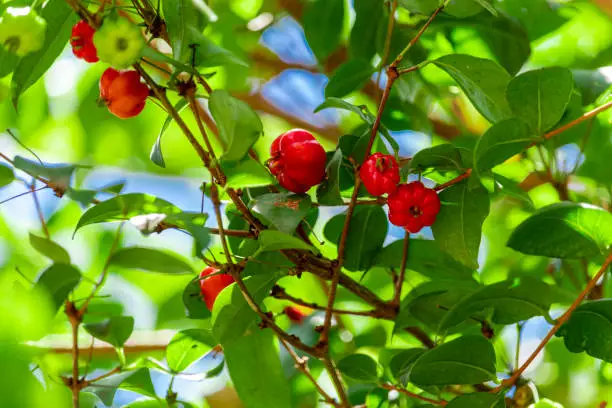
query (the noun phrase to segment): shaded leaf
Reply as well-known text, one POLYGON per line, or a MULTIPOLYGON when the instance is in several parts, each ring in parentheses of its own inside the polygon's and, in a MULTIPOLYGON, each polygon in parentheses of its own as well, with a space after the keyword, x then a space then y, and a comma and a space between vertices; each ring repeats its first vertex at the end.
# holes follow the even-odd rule
POLYGON ((171 47, 176 60, 186 63, 191 61, 193 53, 189 46, 197 43, 194 32, 202 31, 207 22, 204 16, 196 7, 193 0, 177 0, 169 2, 162 2, 162 9, 167 29, 171 47))
POLYGON ((591 356, 608 362, 612 362, 612 345, 609 341, 612 331, 612 300, 608 299, 601 299, 582 304, 573 312, 569 320, 564 324, 556 335, 564 338, 565 345, 569 351, 576 353, 580 353, 584 351, 591 356))
POLYGON ((195 44, 195 56, 194 58, 195 66, 200 67, 211 67, 231 65, 236 66, 247 67, 249 66, 247 62, 230 51, 218 45, 205 35, 198 31, 192 28, 190 32, 195 44))
POLYGON ((317 187, 316 194, 318 203, 324 205, 339 205, 343 203, 343 200, 341 194, 341 170, 344 159, 343 152, 339 149, 337 149, 327 163, 326 170, 327 178, 317 187))
POLYGON ((128 269, 138 269, 151 272, 156 272, 168 274, 193 274, 193 268, 189 263, 171 252, 151 248, 137 247, 130 247, 117 250, 110 258, 109 263, 111 265, 117 266, 128 269))
POLYGON ((302 219, 307 215, 311 208, 312 204, 309 196, 305 195, 282 193, 274 194, 265 194, 257 197, 251 202, 253 209, 273 224, 278 230, 287 234, 293 234, 302 219))
POLYGON ((22 170, 30 175, 43 177, 57 185, 63 188, 67 188, 69 186, 70 180, 77 166, 66 164, 61 164, 41 163, 29 160, 20 156, 15 156, 14 163, 15 168, 22 170))
POLYGON ((70 264, 71 260, 69 254, 63 247, 51 240, 43 237, 40 237, 31 233, 30 232, 29 237, 30 245, 40 253, 55 262, 59 263, 70 264))
POLYGON ((352 58, 357 58, 367 60, 371 60, 377 50, 377 24, 379 24, 384 11, 383 3, 378 0, 354 0, 354 8, 356 15, 355 22, 352 28, 349 41, 349 47, 352 58))
POLYGON ((612 243, 612 214, 598 207, 587 204, 564 202, 555 204, 542 208, 524 221, 512 232, 507 244, 511 248, 522 253, 552 257, 574 259, 592 256, 606 250, 612 243))
POLYGON ((85 324, 84 329, 94 337, 110 344, 117 348, 121 348, 128 339, 132 333, 134 328, 134 318, 130 316, 114 316, 101 322, 97 323, 85 324))
POLYGON ((44 271, 42 273, 37 280, 33 289, 46 291, 50 295, 56 310, 58 310, 63 304, 72 290, 75 288, 80 281, 81 277, 81 272, 71 265, 57 263, 52 265, 44 271))
POLYGON ((368 61, 355 59, 346 62, 339 66, 334 72, 325 88, 325 97, 343 97, 353 91, 360 90, 372 76, 374 70, 368 61))
POLYGON ((418 172, 422 172, 432 168, 438 171, 450 171, 452 170, 461 171, 464 167, 459 149, 450 144, 442 144, 420 150, 410 161, 409 168, 418 172))
POLYGON ((187 317, 193 319, 208 319, 212 314, 206 306, 201 293, 200 283, 199 280, 193 280, 188 283, 183 292, 182 298, 186 311, 187 317))
POLYGON ((354 354, 347 356, 338 361, 337 366, 341 373, 347 377, 360 382, 373 383, 377 382, 378 378, 378 366, 375 360, 370 356, 363 354, 354 354))
POLYGON ((339 45, 342 37, 342 33, 344 25, 344 8, 345 4, 344 0, 317 0, 307 3, 303 18, 303 26, 305 35, 309 45, 315 55, 320 61, 324 61, 339 45))
POLYGON ((488 393, 474 393, 456 397, 447 404, 446 408, 505 408, 506 406, 503 395, 499 395, 488 393))
POLYGON ((427 349, 422 348, 413 348, 409 349, 401 350, 392 357, 389 363, 389 368, 393 376, 398 382, 404 386, 406 386, 409 380, 408 376, 413 364, 427 349))
POLYGON ((0 188, 5 186, 11 183, 15 178, 15 176, 13 170, 9 167, 3 164, 0 164, 0 188))
POLYGON ((93 394, 106 406, 111 406, 113 402, 116 393, 119 388, 135 392, 139 394, 151 397, 157 397, 151 379, 149 369, 145 368, 140 369, 122 372, 103 379, 89 385, 82 391, 89 392, 93 394))
MULTIPOLYGON (((170 124, 172 123, 173 119, 171 115, 168 115, 161 128, 155 143, 152 148, 150 155, 150 160, 155 164, 165 169, 165 163, 163 155, 161 148, 161 138, 170 124)), ((180 114, 180 113, 187 105, 187 99, 180 99, 174 106, 175 111, 180 114)))
POLYGON ((168 367, 174 372, 183 372, 190 366, 201 358, 215 346, 216 342, 210 331, 203 329, 188 329, 180 332, 176 333, 168 345, 165 354, 168 367))

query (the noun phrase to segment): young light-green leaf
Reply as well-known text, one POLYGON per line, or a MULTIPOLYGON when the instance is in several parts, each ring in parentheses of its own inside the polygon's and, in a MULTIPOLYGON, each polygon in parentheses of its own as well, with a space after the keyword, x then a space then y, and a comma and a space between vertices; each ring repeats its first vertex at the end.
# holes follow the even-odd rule
POLYGON ((575 259, 592 256, 606 250, 612 243, 612 214, 601 208, 588 204, 565 202, 544 207, 525 220, 514 230, 507 243, 510 248, 523 253, 550 257, 575 259))
POLYGON ((494 379, 496 374, 495 363, 495 352, 491 343, 481 335, 467 335, 443 344, 424 353, 414 364, 409 374, 410 382, 420 386, 448 385, 453 384, 475 384, 494 379))
POLYGON ((259 117, 251 107, 244 102, 232 97, 226 90, 216 90, 211 95, 209 101, 209 109, 219 129, 219 135, 226 145, 226 149, 222 159, 226 161, 239 161, 244 158, 251 147, 263 133, 263 126, 259 117))
POLYGON ((168 366, 173 372, 181 373, 211 350, 217 344, 210 331, 203 329, 187 329, 175 334, 168 345, 165 353, 168 366))
POLYGON ((352 354, 345 357, 338 361, 337 366, 341 373, 347 377, 359 382, 368 383, 373 383, 377 382, 379 374, 378 373, 378 366, 375 360, 370 356, 363 354, 352 354))
POLYGON ((248 155, 238 162, 229 162, 221 161, 220 165, 227 178, 227 182, 226 186, 231 188, 240 189, 251 187, 266 186, 271 184, 275 181, 271 176, 269 171, 260 163, 248 155))
POLYGON ((510 108, 506 100, 506 88, 511 78, 509 74, 494 61, 461 54, 450 54, 437 59, 433 63, 448 73, 462 89, 475 107, 482 115, 492 123, 498 122, 511 116, 510 108))
POLYGON ((432 227, 434 237, 443 250, 465 265, 473 269, 478 267, 478 255, 482 232, 482 225, 489 212, 489 198, 487 190, 480 186, 470 190, 467 183, 460 183, 443 190, 439 195, 442 205, 436 220, 432 227))
POLYGON ((314 253, 319 253, 318 249, 310 245, 298 238, 280 231, 270 230, 263 230, 258 237, 258 242, 260 246, 257 252, 276 251, 286 249, 300 249, 312 251, 314 253))
POLYGON ((507 99, 513 113, 518 117, 526 121, 537 135, 542 135, 560 121, 569 103, 574 86, 572 74, 568 68, 550 67, 526 72, 511 80, 507 89, 507 99))
POLYGON ((491 127, 479 138, 474 151, 474 166, 478 173, 484 172, 505 161, 515 155, 521 152, 537 140, 530 130, 527 124, 520 119, 515 118, 511 118, 495 124, 491 127))
POLYGON ((51 240, 43 237, 40 237, 31 233, 29 235, 29 241, 33 248, 43 255, 47 257, 53 261, 57 263, 70 264, 71 260, 69 254, 63 247, 51 240))
POLYGON ((130 247, 117 250, 109 259, 109 265, 116 266, 127 269, 137 269, 145 271, 176 275, 185 274, 194 274, 193 268, 188 262, 177 255, 168 251, 150 248, 140 247, 130 247))
POLYGON ((98 323, 85 324, 84 327, 86 331, 94 337, 110 344, 117 348, 121 348, 128 339, 132 333, 134 328, 134 318, 130 316, 114 316, 98 323))
POLYGON ((3 164, 0 164, 0 188, 12 183, 15 178, 14 172, 13 172, 12 168, 9 167, 3 164))

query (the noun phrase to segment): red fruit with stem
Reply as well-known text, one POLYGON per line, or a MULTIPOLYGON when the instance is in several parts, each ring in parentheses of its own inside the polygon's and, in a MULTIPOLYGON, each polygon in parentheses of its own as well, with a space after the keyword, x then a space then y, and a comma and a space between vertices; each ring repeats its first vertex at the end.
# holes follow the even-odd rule
POLYGON ((93 42, 93 37, 95 33, 95 29, 89 25, 86 21, 82 20, 73 26, 70 41, 74 55, 78 58, 86 61, 92 63, 99 61, 96 48, 93 42))
POLYGON ((396 191, 388 196, 389 218, 392 224, 403 227, 408 231, 412 233, 416 233, 424 227, 433 225, 440 210, 440 201, 438 195, 434 190, 427 188, 419 181, 399 185, 396 191))
POLYGON ((299 324, 303 323, 307 316, 307 314, 303 312, 299 309, 296 307, 292 306, 288 306, 284 308, 284 312, 287 317, 294 323, 299 324))
POLYGON ((207 267, 200 273, 200 288, 203 299, 208 309, 212 311, 214 303, 219 293, 226 287, 233 283, 234 279, 228 274, 218 274, 207 278, 207 276, 219 271, 219 269, 212 267, 207 267))
POLYGON ((276 138, 272 144, 271 149, 271 157, 268 161, 267 164, 271 172, 277 179, 280 185, 290 191, 297 193, 303 193, 309 190, 313 186, 322 182, 325 176, 326 159, 326 155, 325 151, 321 145, 313 136, 310 132, 299 129, 294 129, 283 134, 276 138))
POLYGON ((144 108, 149 92, 148 86, 140 81, 140 74, 136 71, 132 70, 126 71, 118 71, 112 68, 108 68, 101 77, 99 86, 101 99, 106 105, 111 113, 123 119, 137 116, 144 108))
POLYGON ((374 153, 364 162, 360 169, 359 176, 369 194, 376 196, 393 193, 397 188, 397 186, 400 181, 400 175, 398 163, 393 156, 380 153, 374 153))

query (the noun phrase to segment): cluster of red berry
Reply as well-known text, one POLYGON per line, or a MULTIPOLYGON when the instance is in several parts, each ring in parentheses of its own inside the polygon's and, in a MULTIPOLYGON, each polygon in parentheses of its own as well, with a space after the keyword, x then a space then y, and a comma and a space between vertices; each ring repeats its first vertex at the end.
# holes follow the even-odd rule
MULTIPOLYGON (((73 27, 70 42, 75 56, 90 63, 95 63, 101 59, 116 66, 125 67, 128 60, 132 60, 139 54, 140 50, 134 51, 129 48, 140 48, 139 41, 140 32, 125 34, 127 28, 132 25, 124 19, 117 21, 105 22, 98 32, 85 21, 80 21, 73 27), (118 60, 116 55, 111 55, 113 47, 120 47, 116 49, 125 56, 118 60), (107 41, 108 37, 117 37, 115 43, 108 46, 107 41), (125 54, 128 50, 130 54, 128 59, 125 54), (102 31, 102 35, 98 34, 102 31)), ((140 74, 134 70, 117 70, 111 67, 103 73, 99 83, 100 99, 107 107, 111 113, 123 119, 130 118, 138 115, 144 108, 149 92, 148 86, 141 81, 140 74)))
MULTIPOLYGON (((373 153, 362 165, 359 172, 359 176, 368 193, 378 197, 388 193, 389 218, 392 224, 403 227, 411 233, 416 233, 426 226, 432 226, 440 209, 440 201, 437 194, 434 190, 427 188, 419 181, 404 184, 400 183, 400 175, 398 163, 393 156, 380 153, 373 153)), ((271 147, 271 158, 267 163, 271 172, 277 179, 280 185, 290 191, 297 193, 303 193, 307 191, 313 186, 322 182, 325 176, 326 153, 324 149, 311 133, 304 130, 291 130, 279 136, 273 143, 271 147)))

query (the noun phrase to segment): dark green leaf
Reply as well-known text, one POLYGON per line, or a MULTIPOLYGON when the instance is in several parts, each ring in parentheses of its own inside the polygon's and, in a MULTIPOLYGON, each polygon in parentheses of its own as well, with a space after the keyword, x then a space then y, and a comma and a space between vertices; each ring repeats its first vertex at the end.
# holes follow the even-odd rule
MULTIPOLYGON (((161 147, 161 138, 170 124, 172 123, 173 119, 171 115, 168 115, 161 128, 155 143, 152 148, 150 155, 150 160, 157 165, 165 169, 165 163, 162 152, 161 147)), ((187 105, 187 99, 182 99, 175 104, 174 108, 179 114, 187 105)))
POLYGON ((269 171, 261 164, 249 156, 247 156, 238 162, 221 162, 221 167, 227 178, 227 187, 238 189, 249 187, 267 186, 273 183, 273 179, 270 175, 269 171))
POLYGON ((138 215, 147 214, 154 214, 177 215, 183 212, 180 209, 167 201, 147 194, 135 193, 120 195, 100 203, 87 210, 81 217, 75 229, 75 232, 82 227, 87 225, 105 222, 125 220, 138 215))
MULTIPOLYGON (((242 337, 259 322, 259 318, 246 301, 238 286, 235 283, 221 292, 215 301, 211 320, 213 333, 216 339, 225 347, 238 340, 242 337)), ((260 303, 269 295, 271 289, 279 278, 279 273, 259 275, 243 280, 255 302, 260 303)))
POLYGON ((271 330, 262 330, 256 329, 247 336, 237 338, 233 343, 223 343, 224 354, 231 378, 239 397, 245 408, 286 408, 292 406, 291 393, 288 382, 283 372, 277 348, 274 341, 274 336, 271 330))
POLYGON ((372 76, 374 70, 367 60, 361 60, 356 59, 346 62, 338 67, 331 77, 325 89, 325 98, 334 97, 341 98, 353 91, 360 90, 372 76))
POLYGON ((206 214, 191 212, 181 212, 168 216, 165 220, 165 222, 175 225, 189 233, 194 239, 195 256, 198 256, 207 247, 210 242, 210 234, 207 228, 203 226, 209 216, 206 214))
POLYGON ((81 278, 81 274, 74 266, 65 264, 54 264, 40 274, 33 289, 46 291, 50 295, 56 310, 60 308, 70 293, 77 285, 81 278))
POLYGON ((511 78, 507 72, 493 61, 461 54, 450 54, 442 57, 432 62, 437 66, 447 72, 463 90, 474 106, 484 117, 494 124, 511 116, 511 112, 507 102, 505 94, 507 86, 511 78))
POLYGON ((490 0, 451 0, 447 7, 443 10, 447 13, 452 15, 456 17, 463 18, 472 16, 481 12, 485 8, 492 13, 496 13, 496 11, 491 4, 490 0))
POLYGON ((418 14, 428 15, 432 13, 440 4, 440 0, 399 0, 399 5, 414 13, 420 13, 418 14))
POLYGON ((368 111, 366 107, 362 105, 358 106, 351 104, 347 102, 342 99, 333 97, 325 98, 325 101, 314 110, 315 113, 325 109, 332 108, 340 109, 349 111, 355 113, 360 116, 363 121, 370 124, 373 123, 373 115, 368 111))
POLYGON ((219 129, 219 135, 227 147, 222 159, 226 161, 238 161, 244 158, 244 157, 252 146, 263 133, 263 127, 261 121, 256 113, 244 102, 230 96, 228 92, 224 90, 216 90, 211 95, 209 101, 209 108, 214 119, 219 129))
POLYGON ((520 153, 537 140, 531 133, 527 124, 521 120, 516 118, 511 118, 495 124, 486 131, 479 139, 474 151, 474 167, 478 173, 484 172, 505 161, 516 154, 520 153))
POLYGON ((447 404, 446 408, 505 408, 506 406, 503 395, 499 395, 488 393, 474 393, 456 397, 447 404))
POLYGON ((31 233, 30 232, 29 237, 30 245, 35 249, 43 255, 47 257, 53 261, 59 263, 70 264, 71 260, 69 254, 63 247, 51 240, 43 237, 40 237, 31 233))
POLYGON ((319 253, 319 250, 300 239, 291 235, 289 235, 280 231, 270 230, 263 230, 258 237, 258 242, 260 246, 256 253, 259 253, 269 251, 276 251, 284 249, 300 249, 312 251, 314 253, 319 253))
POLYGON ((507 90, 507 99, 511 109, 516 116, 525 120, 538 135, 542 135, 560 121, 569 103, 574 86, 572 74, 568 69, 559 67, 552 67, 527 72, 520 75, 509 82, 507 90))
POLYGON ((84 324, 85 330, 94 337, 110 344, 117 348, 121 348, 131 335, 134 328, 134 318, 130 316, 114 316, 99 323, 84 324))
POLYGON ((303 18, 303 26, 306 38, 310 47, 319 61, 324 61, 339 45, 341 40, 344 23, 344 8, 345 4, 344 0, 316 0, 308 3, 303 18))
POLYGON ((349 45, 351 57, 355 59, 371 60, 376 52, 377 38, 377 25, 381 20, 384 10, 382 1, 376 0, 354 0, 354 7, 356 15, 355 22, 351 31, 349 45))
POLYGON ((70 37, 72 27, 78 20, 78 16, 66 2, 58 1, 51 1, 43 8, 41 17, 45 19, 47 23, 47 28, 44 43, 40 50, 26 56, 21 59, 15 68, 11 83, 13 104, 17 107, 17 102, 22 93, 24 92, 32 85, 48 70, 64 49, 70 37))
POLYGON ((468 335, 456 339, 425 352, 414 364, 409 375, 410 381, 416 385, 423 386, 459 384, 475 384, 494 379, 496 374, 495 365, 495 352, 491 343, 481 335, 468 335))
POLYGON ((210 317, 211 313, 205 305, 201 292, 200 284, 199 280, 192 280, 185 288, 182 297, 183 303, 186 309, 186 314, 188 318, 195 319, 206 319, 210 317))
POLYGON ((494 173, 493 177, 495 183, 492 189, 489 189, 486 185, 486 178, 481 179, 483 183, 488 190, 492 192, 497 192, 517 199, 522 201, 526 204, 531 208, 533 208, 534 204, 529 195, 520 185, 519 183, 513 180, 507 178, 498 174, 494 173))
MULTIPOLYGON (((446 253, 441 250, 439 245, 436 241, 417 239, 411 239, 409 245, 407 264, 407 269, 418 272, 430 278, 446 278, 471 280, 473 270, 458 262, 446 253)), ((398 240, 383 248, 377 255, 375 261, 375 265, 383 266, 391 268, 399 268, 401 263, 403 248, 403 240, 398 240)))
MULTIPOLYGON (((346 242, 345 262, 344 267, 349 270, 354 271, 360 271, 367 270, 371 265, 374 258, 381 249, 387 233, 388 223, 386 215, 380 206, 370 205, 357 207, 352 218, 346 242)), ((328 221, 324 229, 324 234, 327 240, 335 244, 339 243, 341 234, 346 217, 346 214, 339 214, 328 221)))
POLYGON ((557 335, 564 338, 565 345, 569 351, 576 353, 580 353, 584 351, 591 356, 608 362, 612 362, 612 345, 609 340, 612 335, 612 300, 608 299, 600 299, 602 300, 591 301, 580 305, 572 314, 569 320, 562 326, 557 335))
POLYGON ((106 406, 111 406, 113 402, 116 393, 119 388, 135 392, 145 396, 154 397, 156 396, 154 388, 151 379, 149 370, 145 367, 140 369, 122 372, 103 379, 91 384, 82 391, 89 392, 95 395, 106 406))
POLYGON ((168 366, 174 372, 183 372, 190 366, 201 358, 213 348, 217 344, 210 331, 202 329, 189 329, 176 333, 168 345, 165 354, 168 366))
POLYGON ((392 357, 389 363, 389 368, 394 378, 405 387, 409 381, 408 375, 414 363, 426 350, 422 348, 413 348, 400 351, 392 357))
POLYGON ((198 43, 193 33, 201 32, 207 22, 204 16, 198 9, 194 3, 194 0, 178 0, 174 1, 168 1, 162 2, 163 7, 163 11, 169 38, 173 51, 174 58, 179 61, 186 63, 192 61, 193 52, 190 48, 190 45, 198 43))
POLYGON ((309 196, 305 195, 282 193, 276 194, 265 194, 257 197, 251 202, 253 209, 273 224, 278 230, 287 234, 293 234, 301 221, 310 211, 312 204, 309 196))
POLYGON ((442 333, 468 319, 474 315, 485 310, 490 311, 491 319, 494 323, 506 325, 529 319, 534 316, 547 315, 551 304, 555 301, 551 287, 537 279, 528 277, 522 277, 508 280, 483 287, 479 290, 463 298, 452 307, 440 323, 438 331, 442 333))
POLYGON ((200 67, 212 67, 230 65, 248 67, 248 64, 243 60, 228 50, 217 45, 205 35, 195 29, 191 29, 190 31, 192 38, 195 42, 195 59, 194 57, 195 66, 200 67))
POLYGON ((15 176, 13 170, 9 167, 3 164, 0 164, 0 188, 5 186, 11 183, 15 178, 15 176))
POLYGON ((592 256, 606 250, 612 243, 612 214, 598 207, 587 204, 564 202, 544 207, 521 223, 513 232, 510 237, 507 245, 511 248, 522 253, 552 257, 574 259, 592 256))
POLYGON ((193 268, 187 261, 170 252, 151 248, 135 247, 121 248, 113 254, 108 264, 128 269, 138 269, 151 272, 156 272, 168 274, 193 274, 193 268))
POLYGON ((14 163, 15 168, 22 170, 30 175, 43 177, 51 181, 55 184, 63 188, 67 188, 69 186, 70 180, 76 168, 74 165, 44 163, 44 164, 26 159, 20 156, 15 156, 14 163))
POLYGON ((375 360, 370 356, 363 354, 353 354, 341 359, 337 364, 338 369, 347 377, 360 382, 373 383, 377 382, 378 378, 378 366, 375 360))
POLYGON ((420 150, 411 160, 409 164, 410 169, 413 169, 417 172, 422 172, 428 169, 434 169, 438 171, 452 171, 450 170, 461 171, 464 167, 461 157, 460 151, 454 146, 450 144, 442 144, 420 150))
POLYGON ((446 189, 439 194, 442 204, 441 209, 432 228, 433 233, 436 240, 442 249, 459 261, 471 268, 475 269, 479 266, 477 261, 481 238, 482 225, 489 212, 489 199, 488 192, 481 185, 469 191, 467 183, 460 183, 446 189))
POLYGON ((210 370, 206 373, 206 378, 213 378, 218 376, 222 373, 225 366, 225 360, 222 360, 217 366, 210 370))
POLYGON ((322 205, 339 205, 343 203, 340 184, 341 180, 341 170, 344 159, 343 152, 339 149, 337 149, 327 164, 326 170, 327 178, 317 187, 316 194, 318 203, 322 205))

